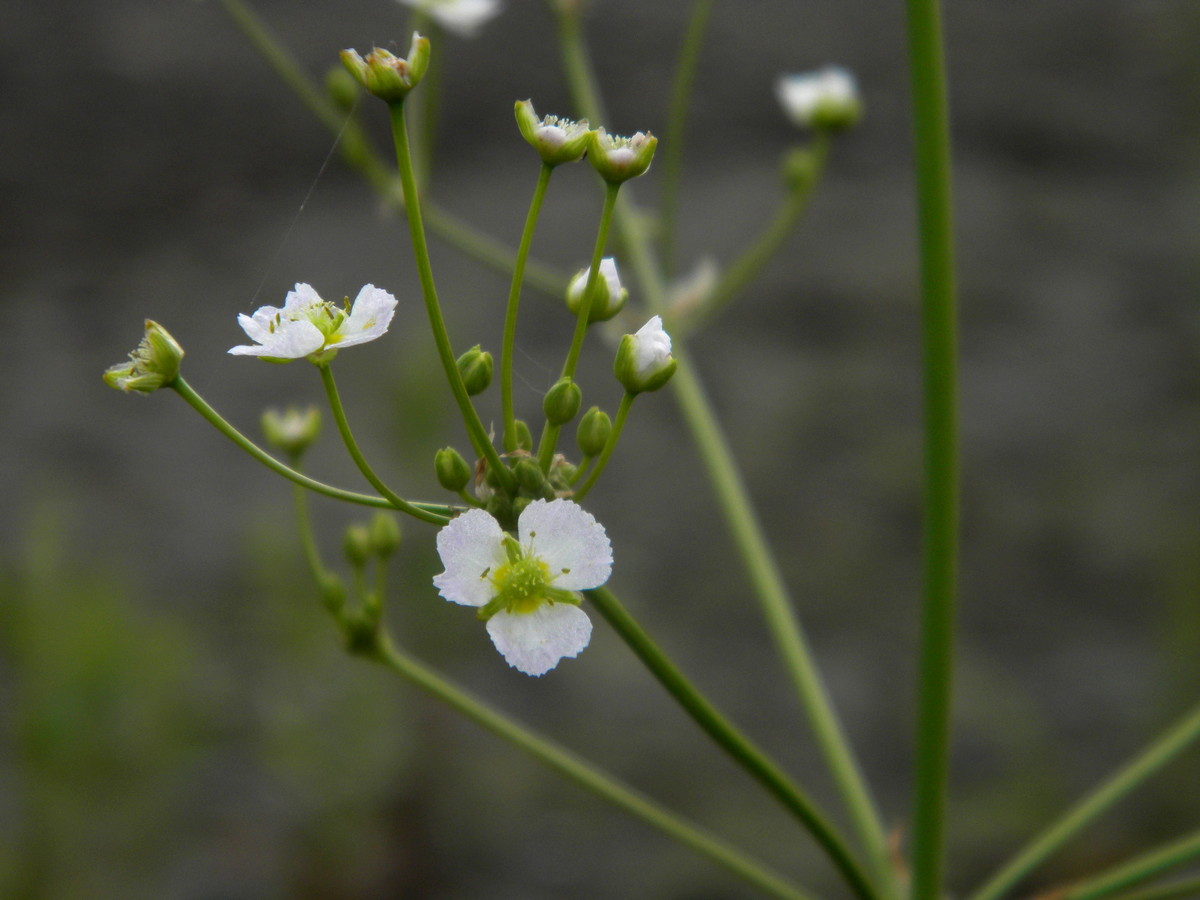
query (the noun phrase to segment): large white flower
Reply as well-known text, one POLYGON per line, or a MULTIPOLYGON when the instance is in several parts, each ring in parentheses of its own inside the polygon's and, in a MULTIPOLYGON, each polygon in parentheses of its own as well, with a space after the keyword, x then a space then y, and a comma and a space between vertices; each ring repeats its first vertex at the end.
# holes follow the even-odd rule
POLYGON ((554 668, 562 657, 574 657, 588 645, 593 625, 580 607, 579 591, 603 585, 611 573, 612 555, 609 539, 596 519, 570 500, 533 501, 519 517, 517 538, 505 533, 496 520, 483 510, 473 509, 449 522, 437 535, 437 550, 446 570, 432 579, 443 599, 479 609, 493 643, 511 666, 536 677, 554 668))
POLYGON ((348 309, 324 301, 308 283, 297 283, 293 291, 288 293, 283 307, 263 306, 251 316, 240 314, 238 320, 245 332, 257 344, 235 346, 227 352, 236 355, 252 355, 274 360, 291 360, 309 356, 320 351, 340 348, 367 342, 386 334, 397 302, 393 295, 370 284, 364 286, 348 309))
POLYGON ((439 26, 459 36, 468 38, 475 37, 483 25, 498 14, 502 8, 501 0, 397 0, 403 5, 412 7, 430 16, 439 26))

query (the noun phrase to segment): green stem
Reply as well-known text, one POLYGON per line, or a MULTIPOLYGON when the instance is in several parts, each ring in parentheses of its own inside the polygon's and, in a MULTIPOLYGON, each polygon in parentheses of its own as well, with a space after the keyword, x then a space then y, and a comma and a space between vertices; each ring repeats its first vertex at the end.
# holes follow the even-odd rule
MULTIPOLYGON (((332 134, 340 135, 348 163, 363 174, 380 196, 398 208, 403 208, 403 196, 392 177, 373 150, 361 128, 338 107, 309 79, 257 15, 240 0, 221 0, 221 4, 239 29, 295 95, 332 134)), ((430 201, 424 201, 425 219, 430 229, 458 249, 498 271, 510 273, 514 265, 514 252, 500 242, 455 217, 430 201)), ((526 280, 533 287, 552 298, 560 298, 567 282, 566 276, 541 263, 528 261, 526 280)))
MULTIPOLYGON (((879 882, 895 893, 895 874, 881 821, 864 779, 825 690, 777 564, 771 552, 727 440, 680 342, 676 342, 673 353, 680 363, 671 383, 701 456, 771 632, 790 675, 820 747, 862 842, 866 847, 879 882)), ((615 214, 617 228, 648 306, 654 313, 667 314, 664 279, 643 233, 628 206, 629 187, 625 188, 615 214)), ((600 122, 603 108, 595 88, 578 22, 568 14, 559 17, 561 45, 567 79, 576 105, 584 116, 600 122)))
POLYGON ((506 312, 501 353, 501 395, 504 426, 503 444, 507 453, 517 449, 518 441, 516 432, 513 393, 513 355, 518 311, 526 261, 541 208, 554 167, 543 162, 527 215, 516 257, 506 312))
POLYGON ((674 270, 679 198, 688 105, 706 28, 714 0, 696 0, 692 8, 676 68, 663 145, 663 169, 664 173, 660 211, 661 230, 660 245, 664 270, 670 275, 674 270))
POLYGON ((1196 832, 1166 846, 1142 855, 1130 861, 1091 878, 1082 884, 1075 885, 1062 894, 1062 900, 1099 900, 1162 874, 1170 869, 1193 861, 1200 857, 1200 832, 1196 832))
POLYGON ((338 430, 349 453, 362 474, 371 485, 398 510, 427 522, 442 525, 449 521, 449 517, 428 512, 398 496, 376 474, 363 455, 351 431, 336 385, 331 367, 327 364, 318 365, 330 407, 333 413, 338 430))
POLYGON ((800 187, 790 190, 787 198, 774 217, 759 235, 723 273, 711 292, 696 310, 673 317, 669 325, 673 333, 683 337, 711 319, 758 276, 763 268, 779 251, 787 237, 792 233, 807 207, 813 190, 822 176, 828 154, 829 136, 823 132, 816 136, 813 151, 815 168, 810 180, 800 187))
POLYGON ((925 454, 923 553, 923 600, 921 620, 912 851, 913 897, 939 898, 944 880, 945 814, 949 759, 958 544, 957 373, 956 312, 951 191, 951 159, 939 0, 907 0, 922 293, 925 454))
POLYGON ((609 436, 595 464, 584 483, 574 493, 573 498, 576 502, 580 502, 595 484, 613 452, 618 441, 636 394, 627 391, 620 402, 609 436))
POLYGON ((512 490, 515 486, 515 477, 499 457, 468 395, 456 362, 449 337, 442 316, 433 277, 421 214, 420 202, 415 183, 404 117, 404 103, 388 104, 399 172, 403 188, 409 229, 427 313, 438 351, 449 384, 462 414, 472 443, 478 453, 486 458, 489 464, 495 471, 505 489, 512 490))
POLYGON ((383 634, 371 657, 388 669, 445 703, 472 721, 522 750, 583 788, 629 813, 757 887, 767 895, 785 900, 813 900, 812 895, 796 887, 745 854, 671 812, 564 748, 522 726, 471 695, 394 646, 383 634))
POLYGON ((865 899, 880 897, 841 837, 816 806, 782 773, 780 769, 726 719, 703 697, 637 623, 611 592, 604 587, 584 591, 600 613, 698 725, 727 753, 778 800, 804 825, 826 852, 858 897, 865 899))
POLYGON ((1165 884, 1119 894, 1111 898, 1111 900, 1186 900, 1200 896, 1200 877, 1185 879, 1165 884))
MULTIPOLYGON (((379 508, 392 509, 394 505, 385 498, 361 494, 337 488, 316 480, 286 465, 252 442, 217 413, 180 375, 169 386, 217 429, 257 461, 296 484, 313 491, 342 501, 379 508)), ((433 504, 415 504, 426 512, 443 513, 447 518, 453 513, 450 508, 433 504)))
POLYGON ((970 896, 969 900, 996 900, 1008 892, 1032 870, 1074 836, 1117 802, 1200 738, 1200 705, 1197 705, 1141 753, 1091 792, 1036 837, 985 884, 970 896))

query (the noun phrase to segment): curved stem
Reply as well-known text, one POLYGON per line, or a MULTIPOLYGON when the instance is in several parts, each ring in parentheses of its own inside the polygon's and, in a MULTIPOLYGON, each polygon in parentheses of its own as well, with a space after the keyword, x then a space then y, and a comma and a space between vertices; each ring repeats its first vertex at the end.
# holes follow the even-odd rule
POLYGON ((581 501, 595 484, 606 465, 617 443, 636 394, 627 391, 620 402, 608 439, 584 483, 574 492, 573 499, 577 502, 581 501))
POLYGON ((743 853, 627 786, 570 751, 518 724, 395 647, 385 634, 381 636, 370 657, 411 683, 442 701, 472 721, 522 750, 586 790, 624 810, 750 883, 768 895, 783 900, 813 900, 812 895, 790 884, 783 878, 743 853))
POLYGON ((544 197, 553 171, 553 166, 543 163, 541 167, 518 248, 506 312, 501 353, 501 397, 504 426, 503 445, 510 454, 518 447, 513 396, 513 350, 515 341, 516 323, 526 261, 544 197))
POLYGON ((982 887, 969 896, 969 900, 998 900, 1065 843, 1126 795, 1200 738, 1200 705, 1197 705, 1141 753, 1086 796, 1036 837, 982 887))
POLYGON ((421 215, 420 202, 415 183, 404 117, 404 103, 389 104, 389 109, 400 177, 404 192, 406 213, 428 318, 447 379, 461 412, 473 445, 478 453, 486 458, 507 491, 515 487, 515 476, 500 459, 470 399, 457 366, 448 334, 441 313, 428 252, 421 215))
POLYGON ((1108 870, 1068 889, 1062 895, 1062 900, 1099 900, 1157 876, 1173 868, 1200 859, 1200 832, 1196 832, 1156 850, 1151 851, 1123 864, 1108 870))
POLYGON ((956 303, 951 192, 951 155, 939 0, 907 0, 907 11, 915 151, 922 294, 925 471, 923 541, 923 593, 918 684, 912 855, 913 897, 940 897, 943 888, 945 848, 945 811, 949 762, 958 545, 957 368, 956 303))
POLYGON ((359 470, 371 485, 398 510, 430 523, 441 525, 449 521, 448 517, 431 513, 414 505, 395 494, 377 475, 364 457, 353 436, 335 382, 331 367, 327 364, 318 365, 330 407, 333 413, 338 430, 349 453, 359 470))
POLYGON ((710 737, 793 814, 821 845, 858 897, 868 900, 880 896, 840 836, 820 811, 786 775, 703 697, 637 623, 607 588, 596 588, 584 592, 600 613, 682 707, 710 737))

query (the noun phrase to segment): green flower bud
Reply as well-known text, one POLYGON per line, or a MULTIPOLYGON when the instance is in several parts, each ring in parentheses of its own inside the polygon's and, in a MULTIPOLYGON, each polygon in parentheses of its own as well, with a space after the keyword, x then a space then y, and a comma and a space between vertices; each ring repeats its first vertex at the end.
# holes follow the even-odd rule
POLYGON ((579 160, 587 150, 589 130, 587 119, 576 122, 550 115, 538 119, 530 100, 516 102, 515 114, 519 129, 525 140, 537 150, 544 163, 551 166, 579 160))
POLYGON ((150 393, 173 382, 178 375, 184 351, 168 332, 154 321, 147 319, 144 324, 144 335, 138 347, 129 354, 129 362, 112 365, 103 374, 105 382, 114 388, 129 392, 150 393))
POLYGON ((514 422, 518 448, 532 453, 533 445, 533 437, 530 429, 527 423, 523 420, 518 419, 514 422))
POLYGON ((574 418, 578 411, 581 404, 582 392, 578 385, 569 377, 563 377, 545 395, 543 403, 543 410, 548 422, 552 425, 559 426, 565 424, 574 418))
POLYGON ((635 334, 626 334, 621 340, 614 365, 614 374, 627 391, 634 394, 659 389, 668 381, 675 370, 677 363, 671 355, 671 341, 669 335, 663 330, 661 316, 654 316, 635 334))
POLYGON ((603 127, 589 133, 588 158, 602 177, 609 183, 620 183, 643 174, 650 166, 658 141, 652 134, 639 132, 630 137, 613 136, 608 134, 603 127))
MULTIPOLYGON (((597 280, 588 313, 588 324, 609 320, 619 313, 629 296, 628 291, 621 285, 614 257, 606 257, 600 263, 597 280)), ((590 270, 584 269, 575 275, 568 286, 566 297, 566 304, 570 312, 577 315, 582 304, 590 270)))
POLYGON ((519 520, 520 516, 529 505, 536 498, 528 497, 519 497, 512 501, 512 517, 514 522, 519 520))
POLYGON ((597 406, 592 406, 581 420, 577 429, 576 436, 577 443, 584 456, 589 457, 599 456, 607 442, 612 429, 611 417, 597 406))
POLYGON ((430 53, 429 40, 414 32, 412 42, 407 59, 398 58, 385 49, 376 47, 364 58, 351 48, 341 51, 340 57, 347 70, 367 91, 389 103, 402 102, 407 95, 420 81, 429 65, 430 53))
POLYGON ((577 471, 577 467, 571 463, 561 454, 554 455, 547 478, 552 488, 557 491, 568 491, 577 471))
POLYGON ((525 457, 518 460, 513 467, 514 474, 521 489, 536 497, 542 496, 546 486, 546 480, 537 461, 530 457, 525 457))
POLYGON ((343 541, 343 550, 347 559, 353 566, 360 567, 366 564, 372 554, 372 544, 371 537, 368 527, 362 524, 355 524, 347 527, 343 541))
POLYGON ((311 405, 302 410, 295 407, 288 407, 285 412, 274 409, 266 409, 261 418, 261 427, 267 443, 291 457, 298 457, 318 438, 321 427, 321 417, 319 409, 311 405))
POLYGON ((435 468, 438 482, 446 490, 457 493, 465 489, 472 477, 472 469, 458 451, 451 447, 446 447, 436 452, 435 458, 435 468))
POLYGON ((370 546, 374 553, 382 558, 386 558, 396 551, 401 543, 402 535, 400 527, 395 517, 381 510, 377 511, 370 524, 369 528, 370 546))
POLYGON ((494 364, 492 355, 486 351, 482 351, 480 345, 476 345, 458 358, 457 366, 469 396, 473 396, 485 391, 492 381, 494 364))

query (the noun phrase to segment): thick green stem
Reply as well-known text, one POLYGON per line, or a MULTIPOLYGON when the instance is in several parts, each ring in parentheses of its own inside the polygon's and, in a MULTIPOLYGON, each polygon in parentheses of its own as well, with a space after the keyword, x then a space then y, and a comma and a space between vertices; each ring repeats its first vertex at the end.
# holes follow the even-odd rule
POLYGON ((331 367, 326 363, 318 366, 326 392, 327 398, 339 432, 350 455, 362 474, 371 485, 398 510, 429 523, 442 525, 449 521, 449 517, 431 513, 401 498, 390 489, 374 471, 365 458, 352 434, 336 385, 331 367))
POLYGON ((1062 900, 1099 900, 1158 876, 1171 869, 1194 861, 1200 857, 1200 831, 1175 841, 1171 844, 1140 856, 1128 862, 1088 879, 1082 884, 1075 885, 1062 894, 1062 900))
MULTIPOLYGON (((169 386, 208 421, 238 446, 265 466, 300 486, 332 498, 360 505, 389 509, 396 508, 385 498, 361 494, 333 487, 301 473, 273 457, 242 434, 215 411, 182 377, 178 376, 169 386)), ((436 504, 418 503, 412 505, 426 512, 439 515, 439 521, 443 521, 454 512, 448 507, 436 504)))
POLYGON ((675 245, 677 234, 679 195, 688 106, 691 97, 694 78, 713 0, 694 0, 675 72, 668 115, 668 121, 663 144, 663 169, 664 173, 660 211, 660 246, 664 270, 668 275, 673 274, 675 267, 675 245))
POLYGON ((395 647, 384 634, 370 656, 406 680, 442 701, 472 721, 512 744, 580 786, 638 818, 752 884, 767 895, 785 900, 814 900, 811 894, 796 887, 745 854, 678 816, 557 744, 536 734, 495 710, 395 647))
POLYGON ((786 775, 703 697, 637 623, 611 592, 603 587, 584 591, 600 613, 682 707, 709 736, 801 822, 826 852, 858 897, 865 899, 880 896, 841 837, 821 812, 786 775))
POLYGON ((574 493, 573 498, 576 502, 580 502, 592 488, 600 476, 613 452, 619 439, 632 404, 637 395, 627 391, 621 400, 607 440, 601 452, 588 476, 584 482, 574 493))
POLYGON ((504 426, 503 444, 507 453, 511 453, 518 448, 518 437, 516 433, 513 393, 513 357, 517 318, 526 261, 541 208, 554 167, 543 162, 528 212, 517 253, 506 311, 501 352, 501 395, 504 426))
POLYGON ((969 900, 997 900, 1008 892, 1031 871, 1102 814, 1200 738, 1200 705, 1197 705, 1140 754, 1116 772, 1037 836, 982 887, 969 896, 969 900))
POLYGON ((472 443, 478 453, 487 459, 505 488, 511 491, 515 486, 515 476, 501 460, 469 397, 457 366, 451 343, 442 316, 435 286, 421 214, 420 201, 416 187, 404 116, 404 103, 388 104, 396 150, 397 163, 405 198, 405 208, 427 314, 439 356, 456 402, 460 409, 472 443))
POLYGON ((925 457, 923 552, 923 599, 921 620, 912 851, 913 898, 929 900, 942 896, 945 852, 945 811, 949 762, 953 653, 958 550, 957 367, 956 309, 951 192, 951 159, 939 0, 907 0, 922 295, 925 457))

